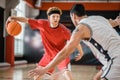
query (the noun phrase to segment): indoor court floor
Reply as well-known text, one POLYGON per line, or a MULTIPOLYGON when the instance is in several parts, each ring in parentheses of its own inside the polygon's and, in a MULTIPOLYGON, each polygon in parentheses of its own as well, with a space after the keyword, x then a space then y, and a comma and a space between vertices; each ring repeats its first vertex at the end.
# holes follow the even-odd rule
MULTIPOLYGON (((36 67, 35 64, 24 64, 20 65, 16 65, 13 67, 0 67, 0 80, 34 80, 29 78, 28 79, 27 73, 28 71, 36 67)), ((92 80, 94 74, 95 75, 96 74, 98 70, 97 70, 96 66, 84 65, 72 65, 72 71, 74 78, 74 80, 92 80)), ((44 79, 47 80, 49 79, 44 79)))

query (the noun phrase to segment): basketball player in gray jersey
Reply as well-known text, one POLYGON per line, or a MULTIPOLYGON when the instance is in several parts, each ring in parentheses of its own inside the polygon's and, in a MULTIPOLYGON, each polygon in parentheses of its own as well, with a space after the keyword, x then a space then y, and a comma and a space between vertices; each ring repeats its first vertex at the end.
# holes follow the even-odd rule
POLYGON ((120 37, 116 31, 114 30, 112 26, 115 26, 120 24, 116 21, 114 21, 111 25, 110 22, 108 20, 101 16, 87 16, 83 5, 81 4, 77 4, 73 6, 70 12, 70 16, 73 23, 76 27, 76 28, 72 34, 70 41, 69 41, 66 45, 56 56, 46 67, 32 70, 29 72, 29 76, 42 75, 46 73, 49 70, 53 68, 58 64, 64 59, 72 53, 77 45, 82 40, 86 40, 86 44, 90 47, 92 51, 95 51, 96 55, 104 55, 98 60, 102 59, 104 59, 106 60, 105 63, 103 61, 103 65, 106 65, 102 72, 101 79, 99 80, 120 80, 120 71, 119 73, 120 67, 120 37))
MULTIPOLYGON (((87 41, 83 40, 84 43, 90 47, 92 52, 96 58, 100 61, 103 66, 101 70, 99 71, 98 72, 93 78, 93 80, 100 80, 100 76, 102 75, 102 71, 107 67, 107 62, 108 62, 106 57, 103 53, 102 55, 99 50, 95 48, 93 44, 92 44, 87 41)), ((117 18, 113 21, 112 19, 109 19, 110 24, 111 22, 112 27, 115 27, 119 25, 120 23, 120 16, 116 17, 117 18), (114 22, 115 20, 116 22, 114 22), (117 24, 115 23, 117 22, 117 24)), ((96 43, 95 42, 95 44, 96 44, 96 43)))

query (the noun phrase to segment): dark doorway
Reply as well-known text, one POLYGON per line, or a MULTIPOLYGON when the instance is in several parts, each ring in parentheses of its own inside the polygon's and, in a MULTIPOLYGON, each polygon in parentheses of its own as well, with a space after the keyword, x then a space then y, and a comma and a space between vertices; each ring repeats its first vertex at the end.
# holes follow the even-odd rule
POLYGON ((3 33, 4 21, 4 9, 0 7, 0 62, 4 62, 4 40, 3 33))

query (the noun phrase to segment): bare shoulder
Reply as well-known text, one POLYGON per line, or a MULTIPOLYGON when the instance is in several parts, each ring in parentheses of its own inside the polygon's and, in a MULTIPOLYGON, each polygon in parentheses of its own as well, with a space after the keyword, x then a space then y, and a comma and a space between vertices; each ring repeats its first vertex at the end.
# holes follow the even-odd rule
POLYGON ((74 31, 74 33, 78 33, 79 35, 84 36, 81 38, 90 38, 91 35, 90 30, 86 25, 80 24, 79 24, 74 31))

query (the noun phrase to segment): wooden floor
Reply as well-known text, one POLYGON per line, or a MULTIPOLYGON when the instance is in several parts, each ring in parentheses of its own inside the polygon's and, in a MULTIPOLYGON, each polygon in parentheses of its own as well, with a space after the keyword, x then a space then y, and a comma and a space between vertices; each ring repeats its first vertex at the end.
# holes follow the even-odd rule
MULTIPOLYGON (((31 69, 35 68, 35 64, 25 64, 23 65, 17 65, 14 67, 0 67, 0 80, 32 80, 34 79, 29 79, 27 76, 27 72, 31 69)), ((86 65, 88 66, 84 65, 72 65, 72 71, 74 78, 74 80, 92 80, 93 75, 95 75, 96 74, 98 70, 97 71, 96 66, 90 66, 86 65)))

